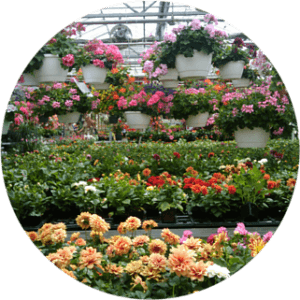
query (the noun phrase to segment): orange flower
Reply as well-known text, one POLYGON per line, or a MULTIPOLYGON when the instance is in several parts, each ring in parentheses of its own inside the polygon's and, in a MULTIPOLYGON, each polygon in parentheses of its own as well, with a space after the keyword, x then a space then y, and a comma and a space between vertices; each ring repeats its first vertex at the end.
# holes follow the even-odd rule
POLYGON ((114 107, 115 106, 111 105, 108 107, 108 110, 112 110, 114 107))
POLYGON ((70 238, 71 243, 72 242, 76 240, 76 238, 77 240, 80 234, 80 232, 76 232, 78 233, 73 233, 70 238))
POLYGON ((129 84, 134 82, 135 81, 135 77, 128 77, 128 82, 129 84))
POLYGON ((77 215, 76 222, 82 229, 88 229, 90 226, 89 220, 91 215, 89 212, 82 212, 78 217, 77 215))
POLYGON ((119 99, 119 95, 118 94, 114 94, 113 97, 114 100, 118 100, 119 99))
POLYGON ((212 85, 213 84, 210 79, 205 79, 204 82, 205 83, 209 84, 207 85, 212 85))
POLYGON ((121 93, 125 93, 126 91, 126 89, 122 87, 122 88, 119 89, 120 94, 121 93))
POLYGON ((114 244, 114 248, 116 256, 117 255, 121 255, 128 254, 129 250, 131 249, 131 245, 132 243, 130 238, 125 236, 122 236, 118 238, 114 244))
POLYGON ((149 242, 150 240, 151 239, 147 236, 145 235, 142 235, 135 237, 132 242, 134 247, 140 247, 149 242))
POLYGON ((90 225, 92 229, 92 230, 103 233, 107 232, 110 228, 110 224, 108 223, 103 219, 99 216, 95 214, 93 214, 92 216, 91 214, 89 221, 90 219, 90 225))
POLYGON ((80 238, 76 240, 75 245, 79 246, 83 246, 86 245, 86 241, 82 238, 80 238))
POLYGON ((116 264, 110 264, 106 266, 106 271, 109 273, 117 276, 122 274, 124 271, 123 267, 121 266, 118 267, 116 264))
POLYGON ((97 249, 91 247, 87 247, 87 248, 81 251, 79 259, 79 268, 82 269, 86 267, 89 269, 91 269, 95 267, 96 266, 100 266, 102 257, 102 254, 98 252, 97 253, 97 249))
POLYGON ((201 192, 201 190, 202 186, 198 184, 193 185, 191 186, 191 190, 195 193, 197 193, 197 194, 201 192))
POLYGON ((132 232, 133 231, 137 230, 141 225, 141 220, 135 217, 131 217, 133 216, 130 217, 125 221, 127 230, 132 232))
POLYGON ((148 246, 148 249, 150 253, 158 253, 162 255, 164 255, 165 254, 167 250, 167 246, 166 245, 162 240, 158 239, 155 239, 151 241, 148 246))
POLYGON ((269 180, 268 182, 267 180, 267 187, 268 189, 272 189, 276 187, 276 182, 274 181, 269 180))
POLYGON ((222 90, 222 87, 218 84, 217 83, 214 87, 214 90, 218 91, 222 90))
POLYGON ((151 230, 155 227, 158 227, 158 224, 153 220, 147 220, 143 222, 142 227, 146 232, 151 230))
POLYGON ((173 245, 179 244, 180 240, 180 237, 177 235, 173 233, 167 228, 166 228, 162 230, 161 237, 163 238, 165 242, 170 244, 173 245))
POLYGON ((30 232, 26 232, 27 236, 31 239, 32 242, 36 241, 38 237, 38 234, 36 232, 32 231, 30 232))
POLYGON ((235 194, 236 190, 235 186, 234 185, 230 185, 228 186, 227 186, 229 194, 235 194))
POLYGON ((201 188, 201 192, 203 195, 207 195, 208 193, 207 187, 206 186, 202 186, 201 188))
POLYGON ((115 74, 119 72, 120 71, 116 68, 113 68, 111 71, 112 74, 115 74))
POLYGON ((147 168, 143 170, 142 173, 143 175, 147 177, 151 174, 151 170, 148 168, 147 168))
POLYGON ((269 180, 270 179, 270 175, 268 174, 266 174, 262 177, 266 180, 269 180))
POLYGON ((183 244, 189 249, 192 250, 196 250, 200 247, 201 243, 201 240, 193 237, 189 237, 191 238, 186 239, 183 244))
POLYGON ((251 243, 248 246, 251 251, 251 256, 254 257, 263 249, 266 244, 261 238, 257 238, 257 239, 254 238, 250 238, 249 242, 251 243))
POLYGON ((204 261, 200 261, 191 265, 189 275, 188 275, 191 279, 192 280, 203 281, 206 274, 206 272, 208 265, 203 262, 204 261))
POLYGON ((153 253, 149 256, 148 261, 148 265, 154 268, 155 269, 159 270, 160 272, 164 272, 167 265, 167 261, 166 257, 158 253, 153 253))
POLYGON ((286 185, 290 187, 294 187, 296 183, 296 179, 292 178, 289 178, 287 181, 286 185))
POLYGON ((66 274, 73 278, 73 279, 77 279, 73 272, 68 270, 64 268, 61 270, 66 274))
POLYGON ((177 276, 188 276, 190 271, 190 268, 193 264, 195 260, 195 253, 193 250, 189 250, 183 245, 181 245, 176 248, 173 247, 170 252, 171 252, 168 259, 168 267, 170 267, 170 272, 175 272, 177 276))
POLYGON ((121 222, 118 227, 117 229, 120 234, 126 234, 127 231, 126 224, 125 222, 121 222))

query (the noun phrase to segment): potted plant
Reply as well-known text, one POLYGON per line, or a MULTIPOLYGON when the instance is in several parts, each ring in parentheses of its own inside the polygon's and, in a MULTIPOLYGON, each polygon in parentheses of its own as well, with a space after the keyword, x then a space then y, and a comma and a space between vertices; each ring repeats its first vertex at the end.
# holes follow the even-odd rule
POLYGON ((272 93, 269 90, 270 83, 265 82, 260 86, 254 85, 250 88, 247 88, 238 93, 234 92, 228 93, 222 96, 222 103, 219 109, 218 114, 215 118, 215 124, 225 133, 229 135, 234 134, 238 147, 244 148, 247 147, 265 147, 271 132, 276 135, 281 135, 284 130, 288 130, 289 124, 294 115, 293 109, 287 95, 282 96, 277 92, 272 93))
POLYGON ((194 78, 206 78, 210 70, 213 54, 218 52, 222 42, 228 33, 215 29, 213 23, 218 24, 217 18, 209 14, 204 16, 204 21, 203 26, 199 19, 195 19, 187 26, 183 25, 179 25, 178 28, 174 28, 172 31, 176 36, 176 40, 164 50, 176 57, 175 61, 175 65, 181 79, 194 78))
POLYGON ((70 36, 75 35, 79 32, 85 30, 81 23, 73 23, 58 33, 43 46, 37 53, 28 65, 24 71, 25 74, 33 74, 39 83, 46 82, 62 82, 66 81, 67 74, 75 65, 76 54, 79 48, 80 48, 70 36))
POLYGON ((249 62, 250 53, 248 49, 243 46, 245 46, 244 42, 241 38, 237 37, 232 43, 231 45, 225 44, 224 47, 220 47, 216 53, 213 59, 213 65, 218 68, 219 68, 220 72, 220 77, 223 79, 237 79, 241 78, 244 68, 243 70, 244 65, 248 64, 249 62))
POLYGON ((251 82, 255 82, 259 75, 258 71, 250 66, 250 64, 248 64, 244 66, 242 75, 241 79, 234 79, 233 78, 232 83, 235 88, 247 87, 249 86, 251 82))
POLYGON ((95 39, 90 41, 80 49, 78 51, 76 55, 77 60, 76 65, 77 67, 82 69, 84 81, 93 85, 96 89, 100 89, 105 82, 107 73, 107 71, 112 69, 116 67, 118 63, 123 63, 124 61, 118 47, 114 45, 106 45, 100 40, 95 39))
POLYGON ((78 89, 76 84, 72 82, 68 83, 56 83, 49 85, 41 84, 38 89, 33 90, 31 93, 31 101, 34 106, 35 115, 48 117, 50 116, 57 115, 60 123, 76 123, 79 119, 80 114, 92 111, 97 108, 98 102, 96 97, 90 97, 86 94, 83 93, 78 89))

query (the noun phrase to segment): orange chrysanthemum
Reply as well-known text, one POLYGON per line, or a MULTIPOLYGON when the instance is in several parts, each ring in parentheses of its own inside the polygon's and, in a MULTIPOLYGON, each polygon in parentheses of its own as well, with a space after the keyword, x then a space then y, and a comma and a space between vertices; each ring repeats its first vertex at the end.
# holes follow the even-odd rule
POLYGON ((148 265, 154 268, 155 269, 159 270, 161 272, 165 272, 165 269, 167 265, 167 261, 166 257, 158 253, 153 253, 149 256, 148 261, 148 265))
POLYGON ((62 243, 64 242, 66 237, 67 237, 66 230, 62 229, 56 229, 56 231, 55 229, 51 235, 51 239, 53 243, 62 243))
POLYGON ((75 243, 76 246, 82 246, 86 245, 86 241, 82 238, 78 238, 75 243))
POLYGON ((185 240, 183 244, 189 249, 191 250, 195 250, 199 249, 199 248, 201 245, 201 240, 193 237, 190 237, 185 240))
POLYGON ((99 216, 95 214, 93 214, 92 216, 91 214, 89 221, 90 221, 90 225, 92 229, 92 230, 103 233, 103 234, 109 230, 110 228, 110 224, 108 223, 103 219, 99 216))
POLYGON ((165 254, 167 250, 167 246, 162 240, 158 239, 155 239, 151 241, 148 246, 148 249, 150 253, 158 253, 163 255, 165 254))
POLYGON ((117 255, 121 255, 119 256, 126 254, 130 251, 132 243, 130 238, 129 237, 121 236, 123 237, 119 237, 114 244, 114 248, 116 256, 117 255))
POLYGON ((140 247, 149 242, 150 240, 151 239, 147 236, 145 235, 142 235, 135 237, 132 242, 133 242, 133 246, 136 247, 140 247))
POLYGON ((127 230, 131 232, 137 230, 141 225, 141 220, 139 218, 135 217, 134 217, 130 216, 132 217, 127 218, 126 222, 125 220, 127 230))
POLYGON ((98 252, 97 253, 97 249, 91 247, 87 247, 87 248, 81 251, 79 259, 79 268, 82 269, 86 267, 86 268, 91 269, 95 267, 96 266, 100 266, 102 257, 102 254, 98 252))
POLYGON ((147 168, 143 170, 142 173, 143 175, 147 177, 150 176, 151 172, 152 171, 148 168, 147 168))
POLYGON ((171 250, 171 254, 169 256, 168 261, 168 265, 170 268, 170 272, 175 272, 177 276, 188 276, 190 269, 191 265, 194 263, 195 259, 195 253, 193 250, 189 250, 183 245, 181 245, 176 248, 174 246, 171 250))
POLYGON ((76 238, 77 240, 80 234, 80 232, 76 232, 78 233, 73 233, 70 238, 71 243, 72 242, 76 240, 76 238))
POLYGON ((66 274, 73 278, 74 279, 78 280, 77 279, 77 278, 72 271, 66 270, 68 269, 63 268, 62 271, 66 274))
POLYGON ((110 264, 106 266, 106 271, 111 274, 118 276, 122 274, 124 271, 124 270, 122 266, 118 266, 114 264, 110 264))
POLYGON ((83 229, 88 229, 90 226, 89 219, 91 215, 89 212, 82 212, 78 217, 77 215, 76 222, 78 225, 79 226, 83 229))
POLYGON ((165 242, 170 244, 173 245, 179 244, 180 240, 180 237, 177 235, 173 233, 167 228, 166 228, 162 230, 161 237, 163 238, 165 242))
POLYGON ((142 227, 146 232, 151 230, 155 227, 158 227, 158 224, 153 220, 147 220, 143 222, 142 227))
POLYGON ((132 276, 136 274, 138 274, 142 272, 143 268, 144 268, 143 263, 141 260, 133 261, 132 261, 127 264, 124 270, 125 270, 125 272, 132 276))
POLYGON ((126 234, 127 231, 126 224, 125 222, 121 222, 118 227, 117 230, 120 234, 126 234))
POLYGON ((260 237, 258 238, 250 238, 248 246, 251 251, 251 256, 254 257, 263 249, 266 244, 260 237))
POLYGON ((111 73, 114 74, 118 73, 120 71, 116 68, 112 68, 114 69, 111 69, 111 73))
POLYGON ((206 274, 206 272, 208 265, 203 262, 204 261, 199 261, 199 262, 192 264, 190 267, 189 275, 188 275, 191 279, 192 280, 203 281, 206 274))
POLYGON ((36 232, 32 231, 30 232, 26 232, 27 236, 31 239, 32 242, 36 241, 38 238, 38 234, 36 232))
POLYGON ((296 179, 292 178, 289 178, 287 181, 286 185, 290 187, 294 187, 296 183, 296 179))

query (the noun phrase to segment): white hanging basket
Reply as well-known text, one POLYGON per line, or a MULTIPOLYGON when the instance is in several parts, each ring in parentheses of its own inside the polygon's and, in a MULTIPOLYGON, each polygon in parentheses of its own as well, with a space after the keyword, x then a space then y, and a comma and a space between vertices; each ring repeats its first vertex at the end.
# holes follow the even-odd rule
POLYGON ((63 124, 68 125, 70 123, 74 123, 78 122, 80 115, 80 113, 78 112, 71 112, 73 113, 68 113, 64 115, 58 115, 59 124, 60 123, 65 123, 63 124))
POLYGON ((193 115, 189 116, 187 120, 186 121, 186 126, 189 127, 205 127, 209 116, 209 113, 207 112, 203 113, 198 113, 197 115, 193 115))
POLYGON ((150 122, 151 116, 142 113, 138 111, 126 111, 125 114, 126 121, 127 125, 131 128, 138 129, 145 129, 149 126, 150 122))
POLYGON ((238 148, 264 148, 266 145, 268 141, 270 134, 270 133, 259 127, 256 127, 252 130, 248 128, 240 129, 234 132, 235 139, 237 143, 238 148))
POLYGON ((177 88, 179 83, 179 81, 177 80, 168 80, 166 81, 161 81, 164 88, 177 88))
POLYGON ((244 78, 240 78, 242 79, 236 79, 232 80, 232 82, 233 86, 237 88, 244 87, 248 87, 250 84, 250 79, 244 78))
POLYGON ((9 127, 12 122, 10 121, 4 121, 2 129, 2 135, 4 135, 8 133, 9 127))
POLYGON ((107 70, 106 68, 101 68, 92 64, 86 66, 82 67, 81 67, 84 79, 85 82, 93 85, 98 84, 102 84, 104 83, 106 78, 107 70))
POLYGON ((66 70, 62 68, 60 62, 61 62, 61 58, 57 55, 48 54, 44 54, 43 64, 40 68, 36 73, 36 77, 39 83, 50 82, 65 82, 67 78, 68 70, 66 70))
POLYGON ((110 84, 109 83, 105 83, 105 82, 103 83, 96 83, 92 84, 96 90, 105 90, 109 89, 110 84))
POLYGON ((169 80, 173 81, 178 79, 178 76, 179 74, 176 68, 170 68, 169 70, 168 68, 168 73, 165 75, 159 76, 159 80, 162 81, 171 81, 169 80))
POLYGON ((207 77, 211 67, 212 55, 212 53, 208 54, 207 54, 202 51, 198 51, 194 50, 194 54, 193 57, 185 57, 181 54, 176 56, 176 63, 175 61, 176 68, 179 73, 180 78, 185 79, 194 79, 205 78, 207 77))
POLYGON ((219 68, 220 72, 220 77, 223 79, 239 79, 243 76, 242 75, 245 62, 243 61, 232 61, 219 68))
POLYGON ((20 84, 23 86, 39 86, 39 82, 37 77, 36 76, 37 71, 34 71, 34 74, 25 73, 21 74, 23 75, 24 82, 20 84))

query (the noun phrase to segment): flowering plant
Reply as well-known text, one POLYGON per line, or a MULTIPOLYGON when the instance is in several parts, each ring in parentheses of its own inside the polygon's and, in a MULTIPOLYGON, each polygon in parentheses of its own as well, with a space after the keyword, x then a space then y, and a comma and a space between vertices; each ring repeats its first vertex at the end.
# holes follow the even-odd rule
POLYGON ((219 68, 229 62, 234 61, 244 61, 245 65, 249 63, 249 57, 251 56, 255 57, 256 53, 256 50, 251 46, 247 46, 250 48, 242 48, 246 46, 241 38, 237 37, 232 43, 231 45, 225 45, 224 47, 220 47, 213 57, 213 63, 215 67, 219 68))
POLYGON ((106 68, 110 70, 116 67, 118 63, 123 63, 124 61, 121 53, 120 52, 118 47, 114 45, 106 45, 100 40, 95 39, 90 41, 76 52, 76 66, 79 68, 91 64, 100 68, 106 68))
POLYGON ((76 66, 75 62, 76 58, 76 54, 80 48, 71 37, 82 31, 85 31, 85 27, 80 23, 73 23, 68 26, 59 32, 46 43, 37 53, 27 66, 24 71, 24 73, 33 73, 33 71, 38 70, 42 66, 43 62, 44 54, 49 54, 58 55, 61 59, 61 67, 65 69, 69 69, 69 71, 76 66))
POLYGON ((99 101, 97 101, 96 97, 89 97, 85 94, 80 91, 75 83, 69 82, 71 83, 54 83, 50 85, 41 84, 38 89, 33 90, 30 94, 30 101, 34 106, 34 110, 37 115, 51 116, 55 114, 59 115, 68 113, 76 111, 82 113, 88 112, 96 109, 99 101))
POLYGON ((282 96, 276 91, 273 93, 269 90, 270 82, 266 82, 259 86, 255 85, 250 88, 245 89, 241 92, 232 92, 224 94, 222 97, 220 108, 217 116, 215 119, 215 124, 221 128, 226 133, 231 134, 238 129, 260 127, 268 132, 272 132, 276 135, 280 135, 283 133, 284 129, 289 127, 289 123, 294 114, 292 106, 287 94, 282 96))
POLYGON ((205 52, 207 54, 214 53, 218 52, 223 41, 227 34, 226 32, 215 29, 213 23, 218 24, 218 20, 212 15, 208 14, 204 16, 204 25, 201 24, 200 20, 194 19, 189 26, 181 25, 181 24, 176 28, 172 28, 172 33, 175 34, 175 38, 171 38, 170 41, 172 42, 171 46, 163 49, 162 55, 167 58, 168 54, 172 52, 172 56, 170 56, 170 59, 174 59, 178 54, 182 54, 186 57, 192 57, 194 50, 201 51, 205 52))

